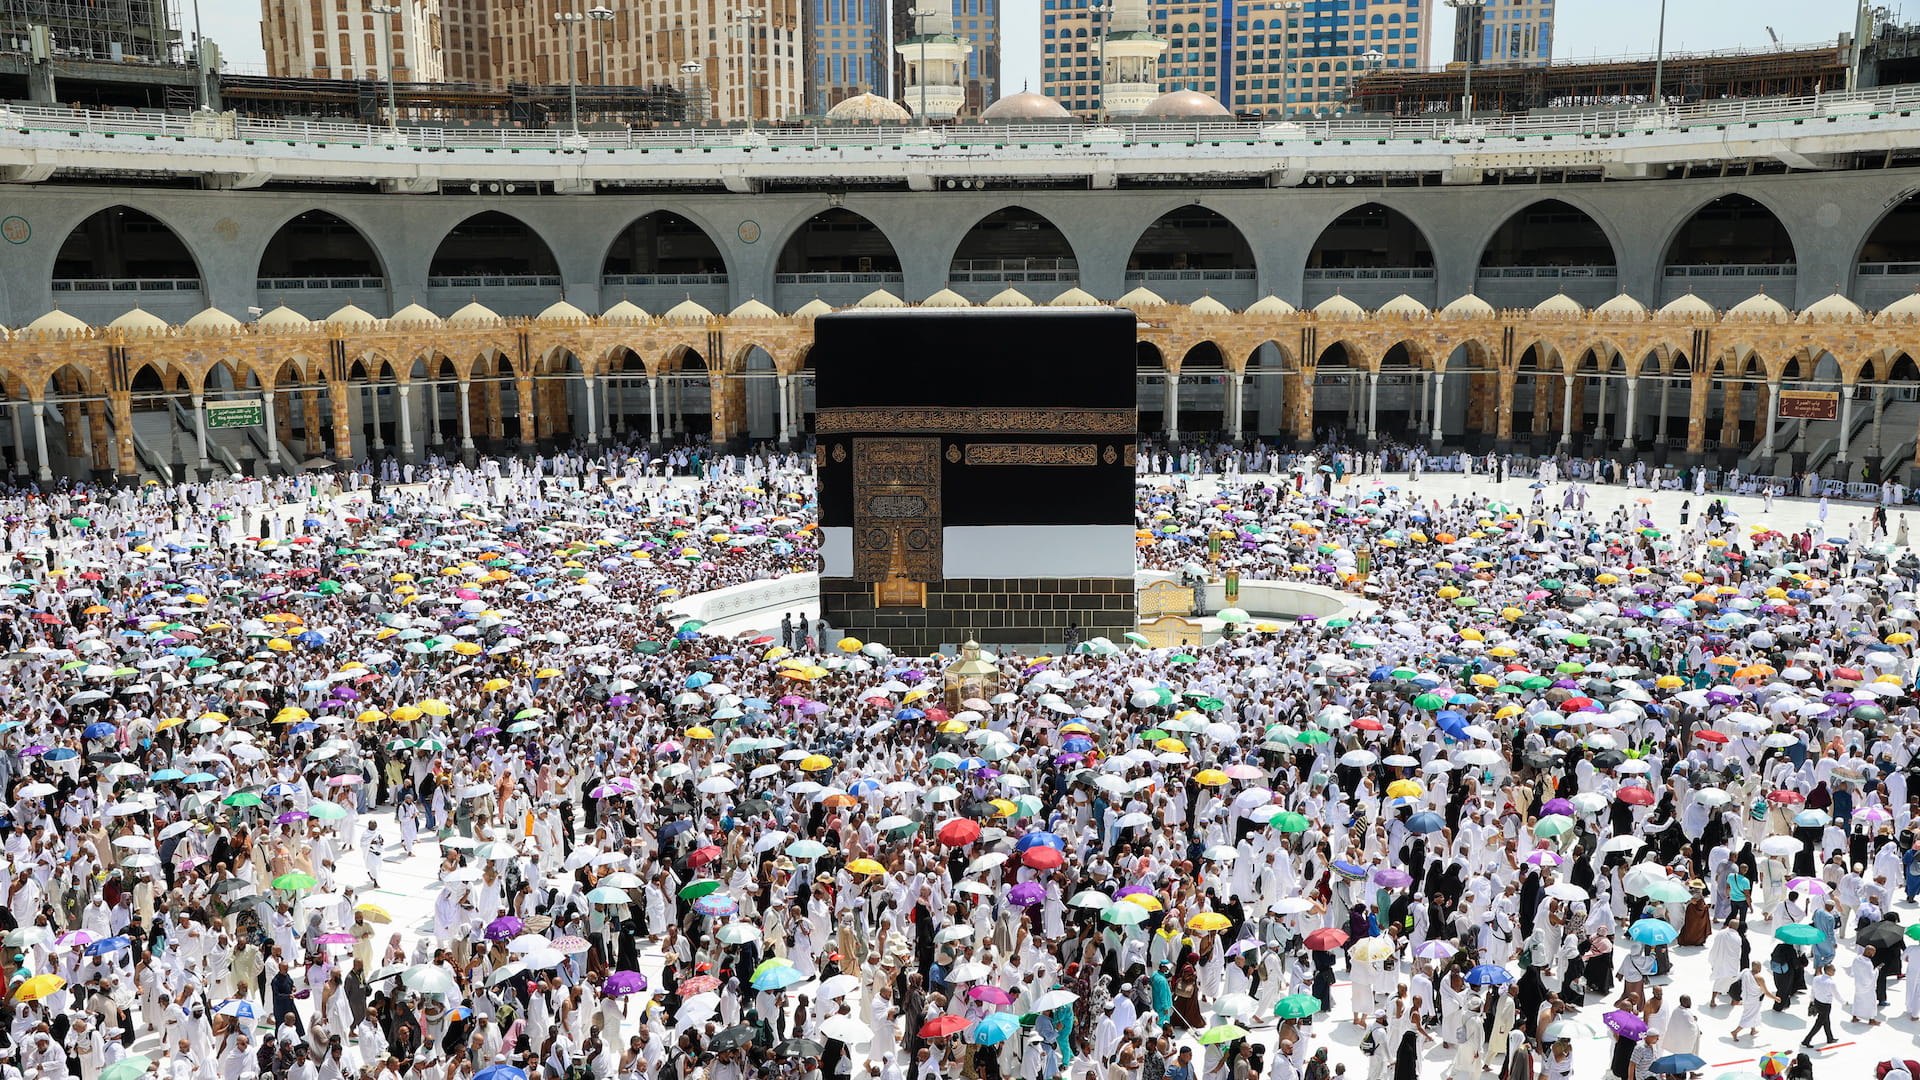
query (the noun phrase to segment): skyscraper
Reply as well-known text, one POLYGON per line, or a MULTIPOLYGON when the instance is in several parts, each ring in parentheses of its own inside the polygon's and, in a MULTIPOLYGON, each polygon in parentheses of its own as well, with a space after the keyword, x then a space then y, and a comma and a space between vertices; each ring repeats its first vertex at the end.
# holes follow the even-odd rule
POLYGON ((889 97, 891 67, 887 36, 887 0, 804 0, 804 59, 807 112, 818 115, 845 98, 866 92, 889 97))
POLYGON ((1477 66, 1514 66, 1546 63, 1551 58, 1554 0, 1505 0, 1505 2, 1457 8, 1452 60, 1459 62, 1472 58, 1477 66))
POLYGON ((399 14, 376 13, 377 0, 337 0, 334 9, 315 4, 279 3, 263 0, 261 31, 269 74, 277 77, 385 80, 390 76, 397 82, 435 82, 445 78, 440 0, 395 0, 399 14), (391 38, 383 45, 381 35, 391 38))
MULTIPOLYGON (((1147 0, 1148 32, 1166 43, 1157 68, 1161 90, 1194 89, 1213 97, 1235 113, 1273 116, 1332 112, 1344 107, 1349 82, 1375 64, 1385 67, 1422 67, 1427 63, 1427 0, 1147 0)), ((1042 66, 1044 91, 1075 113, 1092 118, 1097 111, 1101 23, 1089 0, 1042 0, 1042 66)), ((1111 29, 1116 38, 1125 31, 1117 24, 1111 29)))

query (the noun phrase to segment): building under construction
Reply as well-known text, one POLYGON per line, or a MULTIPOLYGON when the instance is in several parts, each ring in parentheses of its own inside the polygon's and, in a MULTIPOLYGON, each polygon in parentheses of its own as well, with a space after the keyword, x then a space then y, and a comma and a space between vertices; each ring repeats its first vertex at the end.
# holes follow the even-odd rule
MULTIPOLYGON (((415 123, 436 127, 546 127, 567 125, 576 100, 582 127, 606 125, 629 127, 681 122, 687 118, 687 96, 676 88, 608 85, 569 86, 514 83, 501 87, 445 82, 423 83, 395 83, 392 96, 405 127, 415 123)), ((388 85, 385 81, 227 75, 218 80, 223 107, 248 116, 355 122, 377 125, 387 124, 388 85)))
MULTIPOLYGON (((1661 99, 1670 106, 1706 100, 1784 95, 1795 96, 1845 89, 1848 57, 1846 48, 1837 44, 1761 51, 1752 49, 1665 56, 1659 71, 1661 99)), ((1476 114, 1519 113, 1545 109, 1642 105, 1653 101, 1657 65, 1651 57, 1617 61, 1565 60, 1529 67, 1475 67, 1472 72, 1473 107, 1476 114)), ((1457 111, 1466 93, 1467 65, 1455 62, 1444 70, 1417 72, 1386 68, 1357 79, 1351 104, 1359 111, 1404 116, 1457 111)))
POLYGON ((180 44, 177 14, 168 0, 0 0, 0 51, 30 55, 37 52, 32 28, 45 27, 50 39, 43 47, 52 57, 67 60, 163 63, 175 58, 180 44))

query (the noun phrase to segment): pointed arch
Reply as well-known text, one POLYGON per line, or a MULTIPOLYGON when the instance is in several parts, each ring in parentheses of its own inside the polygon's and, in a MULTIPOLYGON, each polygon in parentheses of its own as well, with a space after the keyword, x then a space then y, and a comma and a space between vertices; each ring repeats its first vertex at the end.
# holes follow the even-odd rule
POLYGON ((1256 271, 1256 258, 1251 246, 1238 226, 1216 210, 1194 203, 1168 211, 1149 224, 1136 239, 1130 251, 1127 271, 1256 271))
POLYGON ((850 273, 901 273, 901 261, 891 240, 884 231, 863 215, 838 206, 815 214, 796 225, 783 244, 776 263, 776 272, 782 274, 850 273))
POLYGON ((661 209, 639 215, 616 233, 602 259, 602 278, 604 284, 646 284, 632 279, 668 275, 681 277, 699 275, 718 283, 727 281, 728 268, 723 250, 710 232, 701 224, 673 211, 661 209))
POLYGON ((1662 267, 1753 264, 1790 265, 1796 262, 1793 239, 1774 211, 1748 195, 1728 193, 1697 207, 1673 232, 1663 249, 1662 267))
POLYGON ((1560 199, 1543 199, 1516 210, 1498 227, 1482 247, 1478 267, 1554 266, 1613 267, 1617 262, 1617 247, 1611 234, 1588 212, 1560 199))
POLYGON ((1047 217, 1019 205, 1012 205, 990 212, 975 222, 960 240, 950 261, 949 276, 951 280, 966 280, 959 276, 977 270, 999 275, 1006 272, 1059 271, 1077 272, 1077 255, 1063 231, 1047 217))
POLYGON ((361 229, 331 211, 314 208, 293 216, 281 225, 262 250, 256 273, 260 288, 302 287, 302 278, 358 279, 348 285, 328 287, 381 288, 387 276, 378 252, 361 229), (280 284, 285 279, 296 279, 292 284, 280 284))
POLYGON ((1411 269, 1432 268, 1434 264, 1432 248, 1424 231, 1410 218, 1400 211, 1375 201, 1345 210, 1325 226, 1309 251, 1307 265, 1308 277, 1340 277, 1340 271, 1393 268, 1411 269))
POLYGON ((52 276, 56 282, 95 281, 110 279, 172 280, 194 280, 196 288, 202 276, 199 261, 178 232, 148 212, 121 204, 102 209, 82 220, 67 235, 57 253, 52 276))
POLYGON ((459 287, 466 278, 517 278, 507 284, 560 284, 558 265, 550 246, 538 232, 515 216, 500 211, 488 210, 469 216, 450 230, 437 246, 428 271, 431 287, 459 287))

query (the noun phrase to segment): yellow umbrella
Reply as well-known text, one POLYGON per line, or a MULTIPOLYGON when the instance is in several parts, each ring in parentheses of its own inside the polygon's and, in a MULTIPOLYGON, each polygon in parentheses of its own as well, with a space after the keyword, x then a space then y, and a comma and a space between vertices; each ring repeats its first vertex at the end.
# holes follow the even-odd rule
POLYGON ((280 652, 291 651, 294 645, 287 638, 271 638, 267 643, 267 647, 271 650, 280 652))
POLYGON ((1662 675, 1656 679, 1656 687, 1662 689, 1677 689, 1685 685, 1685 680, 1678 676, 1670 675, 1662 675))
POLYGON ((1184 753, 1188 750, 1186 744, 1177 739, 1169 737, 1158 740, 1155 744, 1156 748, 1166 752, 1175 753, 1184 753))
POLYGON ((1500 719, 1506 719, 1520 715, 1523 711, 1520 706, 1509 704, 1498 709, 1494 714, 1495 718, 1500 719))
POLYGON ((13 996, 16 1001, 25 1002, 46 998, 59 990, 66 985, 66 980, 60 976, 49 974, 41 974, 24 980, 15 990, 13 996))
POLYGON ((994 807, 996 817, 1006 818, 1014 816, 1018 811, 1018 806, 1009 800, 1002 799, 989 800, 989 804, 994 807))
POLYGON ((225 722, 230 719, 226 714, 215 711, 202 712, 198 718, 204 720, 215 720, 225 722))
POLYGON ((186 723, 185 717, 165 717, 156 725, 155 732, 166 730, 179 725, 186 723))
POLYGON ((784 646, 773 646, 766 650, 762 657, 763 661, 774 661, 789 656, 792 651, 784 646))
POLYGON ((1231 920, 1226 916, 1218 912, 1207 911, 1193 916, 1187 923, 1188 928, 1196 931, 1207 932, 1215 932, 1227 929, 1232 925, 1231 920))
POLYGON ((950 719, 941 723, 937 730, 942 733, 963 734, 969 731, 966 722, 950 719))
POLYGON ((507 679, 495 677, 487 680, 482 684, 482 690, 492 692, 508 688, 511 684, 507 679))
POLYGON ((710 740, 714 738, 714 733, 708 728, 701 726, 689 727, 685 733, 686 738, 698 740, 710 740))
POLYGON ((833 761, 829 757, 819 754, 812 754, 802 759, 799 764, 799 768, 803 771, 811 772, 827 770, 833 768, 833 761))
POLYGON ((370 923, 386 924, 391 922, 391 914, 381 906, 370 903, 362 903, 354 907, 353 911, 361 915, 370 923))
POLYGON ((438 717, 444 717, 451 714, 453 708, 440 699, 428 698, 417 703, 417 707, 422 713, 438 717))
POLYGON ((481 653, 482 649, 479 644, 469 641, 460 641, 453 644, 452 651, 458 655, 467 656, 473 656, 481 653))
POLYGON ((875 860, 868 858, 862 858, 850 861, 845 868, 849 873, 868 875, 885 874, 885 867, 875 860))
POLYGON ((1349 954, 1353 959, 1370 963, 1384 959, 1395 951, 1393 945, 1386 937, 1371 937, 1363 939, 1352 947, 1349 954))
POLYGON ((1135 893, 1119 898, 1124 901, 1133 903, 1149 911, 1157 911, 1164 909, 1164 904, 1155 896, 1145 893, 1135 893))
POLYGON ((1461 590, 1456 587, 1450 585, 1445 586, 1438 590, 1437 594, 1439 598, 1446 599, 1455 599, 1462 595, 1461 590))
POLYGON ((862 648, 864 643, 856 638, 849 636, 839 640, 837 646, 841 651, 849 653, 857 652, 862 648))
POLYGON ((1394 781, 1387 786, 1386 793, 1389 798, 1417 798, 1424 794, 1425 790, 1422 784, 1417 781, 1409 779, 1400 779, 1394 781))
POLYGON ((1464 629, 1459 632, 1461 637, 1466 640, 1484 641, 1484 635, 1480 630, 1470 627, 1464 629))
POLYGON ((1077 722, 1065 724, 1058 730, 1061 735, 1069 734, 1090 734, 1091 730, 1087 725, 1077 722))
POLYGON ((1886 636, 1885 643, 1895 645, 1902 645, 1912 643, 1915 639, 1913 634, 1907 632, 1901 631, 1886 636))
POLYGON ((1493 657, 1508 658, 1517 656, 1517 652, 1511 646, 1499 645, 1488 650, 1488 655, 1493 657))
POLYGON ((358 714, 356 720, 361 723, 375 723, 389 718, 388 714, 378 709, 368 709, 358 714))
POLYGON ((558 677, 563 673, 557 669, 547 667, 539 669, 535 673, 535 677, 544 679, 558 677))
POLYGON ((404 705, 393 709, 390 714, 390 718, 397 721, 408 722, 420 719, 424 714, 422 710, 416 706, 404 705))
POLYGON ((1193 778, 1194 782, 1206 786, 1223 786, 1229 784, 1231 779, 1224 771, 1212 769, 1199 771, 1193 778))

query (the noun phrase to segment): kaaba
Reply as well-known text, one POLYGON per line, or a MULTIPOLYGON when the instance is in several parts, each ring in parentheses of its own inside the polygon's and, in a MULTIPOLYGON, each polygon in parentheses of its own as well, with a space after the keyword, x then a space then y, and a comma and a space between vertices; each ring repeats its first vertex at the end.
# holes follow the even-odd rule
POLYGON ((817 455, 822 557, 821 614, 835 630, 907 653, 925 653, 972 638, 984 644, 1060 648, 1072 629, 1080 640, 1103 635, 1117 640, 1134 626, 1135 318, 1129 311, 1089 308, 856 310, 820 316, 814 325, 817 455))

